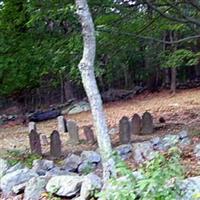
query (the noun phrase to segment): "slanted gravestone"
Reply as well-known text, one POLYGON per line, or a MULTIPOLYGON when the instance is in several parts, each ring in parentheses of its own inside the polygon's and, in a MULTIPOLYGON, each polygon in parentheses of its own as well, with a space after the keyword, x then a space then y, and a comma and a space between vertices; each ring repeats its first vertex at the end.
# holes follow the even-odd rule
POLYGON ((50 152, 51 156, 55 158, 59 158, 61 155, 61 143, 60 136, 58 131, 54 130, 51 135, 50 138, 50 152))
POLYGON ((124 118, 123 116, 119 122, 119 130, 120 134, 119 135, 120 143, 122 144, 126 144, 131 142, 131 130, 130 123, 128 117, 124 116, 124 118))
POLYGON ((61 134, 62 133, 66 132, 66 121, 64 117, 63 116, 58 116, 60 117, 57 117, 58 126, 58 130, 61 134))
POLYGON ((43 154, 42 153, 40 140, 40 136, 35 130, 31 130, 30 134, 29 135, 29 140, 31 151, 31 153, 35 153, 39 155, 43 154))
POLYGON ((134 114, 131 120, 131 122, 132 134, 137 135, 139 135, 141 131, 141 127, 142 123, 140 116, 138 114, 134 114))
POLYGON ((83 129, 84 134, 86 139, 88 143, 94 144, 95 142, 94 134, 92 128, 89 126, 84 126, 83 129))
POLYGON ((37 131, 36 124, 35 122, 29 122, 28 127, 28 131, 30 134, 32 130, 37 131))
POLYGON ((70 139, 70 142, 73 144, 78 144, 79 142, 79 128, 75 121, 71 120, 68 120, 67 123, 67 127, 70 139))
POLYGON ((142 117, 142 131, 140 131, 144 134, 152 134, 153 132, 153 119, 152 115, 148 112, 145 112, 142 117))

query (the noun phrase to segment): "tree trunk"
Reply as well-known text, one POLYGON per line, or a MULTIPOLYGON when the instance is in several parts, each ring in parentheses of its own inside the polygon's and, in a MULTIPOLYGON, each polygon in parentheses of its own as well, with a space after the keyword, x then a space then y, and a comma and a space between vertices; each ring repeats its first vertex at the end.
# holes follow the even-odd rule
POLYGON ((172 68, 171 69, 171 89, 170 87, 172 94, 174 94, 176 93, 176 76, 177 72, 175 67, 174 67, 172 68))
POLYGON ((82 33, 84 42, 84 46, 83 55, 81 60, 78 66, 80 71, 83 84, 85 90, 90 104, 92 113, 95 130, 97 137, 98 144, 102 158, 103 170, 103 174, 105 183, 111 176, 115 176, 115 165, 114 160, 112 156, 112 151, 110 138, 108 134, 108 130, 102 104, 102 101, 97 85, 94 72, 94 63, 96 51, 96 42, 94 26, 87 2, 87 0, 75 0, 77 8, 77 13, 80 19, 82 27, 82 33))

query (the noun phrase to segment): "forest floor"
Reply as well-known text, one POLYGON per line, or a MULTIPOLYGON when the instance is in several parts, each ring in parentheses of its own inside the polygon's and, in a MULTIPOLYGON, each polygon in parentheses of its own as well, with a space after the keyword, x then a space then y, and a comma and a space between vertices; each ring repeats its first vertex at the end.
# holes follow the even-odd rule
MULTIPOLYGON (((104 105, 105 110, 109 127, 110 128, 117 128, 120 119, 124 116, 131 117, 135 113, 142 115, 145 111, 149 111, 154 116, 154 124, 158 123, 160 117, 162 117, 166 120, 166 124, 161 128, 156 130, 152 135, 132 136, 132 141, 135 142, 147 140, 153 137, 172 133, 174 134, 183 129, 187 129, 189 132, 194 143, 200 142, 200 89, 191 89, 178 91, 175 96, 170 95, 168 91, 163 91, 159 93, 144 93, 135 97, 130 100, 126 100, 108 103, 104 105)), ((27 126, 12 126, 0 127, 0 156, 8 150, 12 150, 15 149, 25 151, 29 151, 28 130, 27 126)), ((68 137, 67 133, 63 133, 61 137, 64 155, 66 155, 70 152, 79 152, 83 150, 92 150, 97 148, 97 145, 89 145, 84 142, 84 137, 82 131, 82 126, 87 125, 92 125, 92 118, 90 112, 86 112, 78 114, 66 116, 67 119, 72 119, 76 121, 80 128, 80 137, 82 140, 81 144, 73 147, 68 141, 68 137)), ((53 130, 57 129, 57 119, 47 121, 38 123, 37 124, 38 132, 47 135, 48 139, 53 130)), ((184 162, 189 162, 191 166, 191 170, 196 165, 196 161, 191 154, 190 150, 185 152, 185 157, 184 162)), ((113 146, 119 145, 118 134, 112 134, 112 140, 113 146)), ((45 153, 49 152, 49 144, 43 147, 44 154, 45 153)))

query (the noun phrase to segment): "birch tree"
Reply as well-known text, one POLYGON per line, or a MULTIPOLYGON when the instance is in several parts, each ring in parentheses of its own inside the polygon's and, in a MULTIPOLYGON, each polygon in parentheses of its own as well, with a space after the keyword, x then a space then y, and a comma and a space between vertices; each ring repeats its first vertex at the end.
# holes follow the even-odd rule
POLYGON ((77 12, 82 28, 82 33, 84 46, 82 58, 78 66, 81 74, 82 82, 88 98, 91 108, 95 130, 97 137, 98 144, 100 151, 102 159, 103 169, 103 173, 104 181, 115 175, 115 165, 114 160, 112 157, 112 151, 110 138, 108 134, 108 129, 105 116, 103 109, 102 101, 97 85, 94 72, 94 65, 96 50, 96 44, 95 31, 93 22, 92 17, 88 5, 87 0, 75 0, 76 4, 77 12))

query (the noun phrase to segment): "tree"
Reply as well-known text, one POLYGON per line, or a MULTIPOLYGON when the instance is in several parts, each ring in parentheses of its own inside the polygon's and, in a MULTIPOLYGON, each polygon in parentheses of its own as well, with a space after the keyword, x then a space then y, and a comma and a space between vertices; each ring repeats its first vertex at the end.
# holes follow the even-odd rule
POLYGON ((95 77, 94 70, 94 65, 96 50, 96 44, 95 31, 93 21, 88 7, 87 0, 76 0, 77 12, 78 16, 79 16, 82 27, 82 32, 84 44, 83 55, 81 60, 78 66, 80 71, 83 84, 85 90, 90 103, 96 133, 99 147, 102 158, 104 183, 111 177, 115 175, 115 165, 114 160, 112 157, 112 151, 110 139, 108 134, 108 130, 105 115, 103 109, 101 97, 98 89, 95 77))

